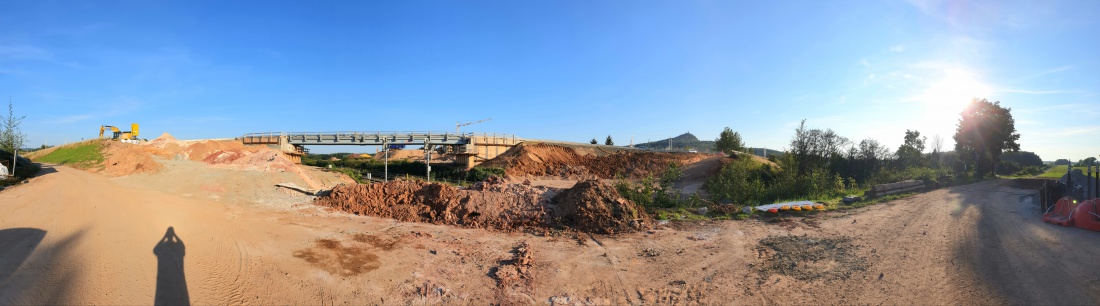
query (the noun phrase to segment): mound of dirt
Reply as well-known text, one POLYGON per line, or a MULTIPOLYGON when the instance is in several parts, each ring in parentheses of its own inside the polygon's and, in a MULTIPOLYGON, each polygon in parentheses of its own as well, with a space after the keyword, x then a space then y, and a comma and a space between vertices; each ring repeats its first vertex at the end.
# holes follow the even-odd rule
POLYGON ((606 234, 635 231, 651 223, 649 217, 633 203, 621 197, 611 185, 597 181, 586 181, 564 191, 558 189, 506 182, 498 179, 491 179, 475 185, 469 189, 461 189, 447 185, 433 184, 420 181, 394 181, 382 183, 337 186, 330 194, 316 199, 314 204, 356 214, 395 219, 400 221, 442 224, 507 231, 514 231, 526 228, 566 227, 586 232, 606 234))
POLYGON ((479 167, 500 167, 505 169, 505 173, 510 176, 558 176, 568 178, 580 178, 589 179, 593 178, 610 179, 620 175, 632 178, 640 178, 650 175, 657 175, 668 168, 669 164, 674 162, 683 165, 689 164, 707 158, 706 154, 639 151, 622 151, 600 156, 589 154, 581 154, 575 149, 570 147, 539 143, 541 144, 519 144, 494 159, 484 163, 479 167))
POLYGON ((328 196, 316 199, 315 204, 361 215, 391 218, 401 221, 421 222, 503 230, 511 230, 532 226, 540 226, 544 225, 544 208, 549 197, 540 196, 549 190, 543 188, 522 186, 512 187, 496 187, 499 191, 462 190, 448 185, 434 184, 418 181, 391 181, 383 183, 338 186, 328 196), (522 188, 522 190, 508 188, 522 188))
POLYGON ((159 172, 164 166, 152 159, 151 155, 139 145, 124 143, 117 141, 104 140, 101 145, 101 151, 104 156, 103 168, 99 169, 93 169, 93 172, 99 172, 109 176, 122 176, 134 174, 151 174, 159 172))
POLYGON ((563 224, 583 231, 606 234, 611 234, 619 232, 632 232, 640 229, 652 223, 650 218, 634 203, 622 197, 612 185, 595 180, 588 180, 577 183, 573 188, 563 191, 552 200, 555 205, 554 218, 563 224))
POLYGON ((847 279, 856 271, 865 271, 868 265, 865 259, 855 254, 855 246, 849 238, 819 238, 804 236, 773 236, 761 240, 756 249, 762 256, 764 263, 758 267, 763 281, 772 274, 778 274, 788 276, 800 280, 824 279, 828 280, 847 279))

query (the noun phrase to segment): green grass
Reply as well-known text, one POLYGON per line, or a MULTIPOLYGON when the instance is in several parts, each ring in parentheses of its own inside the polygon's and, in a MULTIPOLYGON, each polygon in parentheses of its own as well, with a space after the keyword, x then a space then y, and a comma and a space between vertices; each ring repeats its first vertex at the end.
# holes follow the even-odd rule
POLYGON ((1042 178, 1060 178, 1067 173, 1067 167, 1069 166, 1063 165, 1058 165, 1048 170, 1044 173, 1038 176, 1042 178))
POLYGON ((73 166, 79 168, 91 168, 100 165, 104 161, 104 157, 100 151, 100 144, 96 142, 89 142, 66 147, 61 147, 56 149, 52 152, 44 156, 36 158, 35 161, 73 166))

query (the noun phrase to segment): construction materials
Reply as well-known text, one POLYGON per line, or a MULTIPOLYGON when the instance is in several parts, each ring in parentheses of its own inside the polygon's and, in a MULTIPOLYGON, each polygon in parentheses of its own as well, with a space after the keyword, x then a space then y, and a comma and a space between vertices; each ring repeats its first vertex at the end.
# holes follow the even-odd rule
MULTIPOLYGON (((1100 232, 1100 188, 1095 188, 1096 184, 1100 183, 1100 169, 1096 170, 1098 178, 1094 178, 1092 174, 1092 167, 1088 166, 1085 186, 1089 186, 1093 188, 1084 188, 1081 199, 1075 198, 1072 192, 1066 192, 1071 195, 1060 198, 1045 214, 1044 212, 1043 221, 1064 226, 1072 226, 1089 230, 1100 232)), ((1067 191, 1074 191, 1081 188, 1073 183, 1072 166, 1067 171, 1064 183, 1067 191)))
POLYGON ((907 180, 899 182, 887 184, 875 185, 864 195, 869 198, 899 193, 915 191, 923 189, 925 187, 923 181, 915 180, 907 180))
POLYGON ((792 202, 788 202, 771 204, 755 206, 753 209, 760 211, 783 210, 794 210, 798 211, 805 210, 813 210, 815 202, 809 201, 794 201, 792 202))
POLYGON ((489 118, 485 119, 474 122, 458 123, 456 121, 456 134, 460 134, 460 127, 465 126, 467 126, 484 122, 492 120, 490 119, 492 118, 489 118))
POLYGON ((104 138, 104 133, 109 130, 112 132, 110 139, 115 140, 120 140, 128 143, 132 141, 136 141, 139 134, 139 125, 136 123, 131 123, 131 131, 122 131, 117 127, 109 125, 103 125, 100 127, 99 138, 104 138))

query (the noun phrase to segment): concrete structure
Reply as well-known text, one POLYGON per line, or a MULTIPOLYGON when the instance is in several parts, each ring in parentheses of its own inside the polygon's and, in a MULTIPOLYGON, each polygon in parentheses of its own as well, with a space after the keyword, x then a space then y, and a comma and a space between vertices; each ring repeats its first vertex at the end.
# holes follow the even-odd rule
POLYGON ((357 131, 343 131, 339 132, 307 132, 295 133, 275 132, 246 134, 240 138, 244 145, 264 145, 279 149, 296 163, 301 163, 301 156, 309 153, 305 146, 322 145, 360 145, 367 146, 418 145, 428 148, 443 146, 447 148, 446 153, 456 155, 456 163, 464 165, 467 169, 498 156, 523 140, 512 135, 481 133, 418 132, 376 131, 367 132, 357 131))

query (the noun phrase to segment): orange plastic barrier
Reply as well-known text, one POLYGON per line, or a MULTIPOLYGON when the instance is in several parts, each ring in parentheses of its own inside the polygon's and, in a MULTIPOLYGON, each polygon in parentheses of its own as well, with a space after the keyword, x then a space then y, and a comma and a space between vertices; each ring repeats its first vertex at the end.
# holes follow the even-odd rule
POLYGON ((1070 197, 1063 197, 1057 201, 1052 210, 1044 214, 1043 219, 1046 222, 1057 224, 1064 226, 1073 226, 1073 213, 1078 204, 1076 200, 1070 197))
POLYGON ((1074 210, 1071 217, 1071 223, 1076 227, 1100 232, 1100 213, 1097 206, 1100 205, 1100 199, 1094 199, 1080 203, 1074 210))

